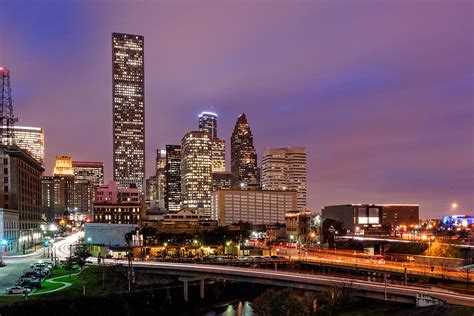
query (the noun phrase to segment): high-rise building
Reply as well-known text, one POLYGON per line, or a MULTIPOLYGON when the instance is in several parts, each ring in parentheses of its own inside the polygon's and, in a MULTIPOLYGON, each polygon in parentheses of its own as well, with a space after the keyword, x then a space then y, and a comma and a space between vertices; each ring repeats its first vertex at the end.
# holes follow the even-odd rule
POLYGON ((41 181, 42 191, 42 211, 45 215, 47 219, 47 221, 51 221, 54 220, 55 216, 54 209, 54 178, 51 176, 43 176, 41 181))
POLYGON ((155 193, 154 202, 152 206, 165 207, 166 178, 166 149, 157 149, 156 154, 156 160, 155 162, 156 166, 155 179, 153 179, 154 188, 150 188, 150 191, 155 193))
POLYGON ((212 173, 213 191, 220 189, 231 189, 232 187, 231 183, 232 179, 232 174, 229 172, 214 172, 212 173))
POLYGON ((204 131, 193 131, 188 133, 182 138, 181 149, 181 189, 184 208, 197 209, 202 215, 210 216, 210 196, 212 188, 211 153, 211 143, 208 132, 204 131))
POLYGON ((104 185, 104 162, 92 162, 72 161, 72 165, 74 174, 76 180, 89 180, 93 186, 97 187, 103 185, 104 185))
POLYGON ((27 247, 31 246, 41 238, 40 226, 42 221, 41 217, 42 211, 41 212, 42 204, 41 177, 44 170, 38 161, 17 146, 0 146, 0 160, 4 166, 0 170, 0 183, 2 190, 2 194, 0 194, 0 208, 17 211, 19 218, 19 225, 20 233, 18 246, 22 248, 24 244, 27 247))
POLYGON ((238 118, 231 139, 231 161, 232 183, 232 187, 238 189, 256 189, 260 187, 259 172, 257 165, 257 155, 253 143, 253 137, 245 114, 243 112, 238 118))
MULTIPOLYGON (((24 150, 40 163, 40 164, 44 166, 44 159, 45 155, 44 148, 44 131, 42 128, 32 127, 18 126, 14 125, 16 126, 10 127, 13 131, 13 144, 24 150)), ((1 129, 4 130, 8 127, 2 125, 1 129)))
POLYGON ((73 212, 78 213, 90 213, 92 210, 95 187, 91 184, 90 180, 84 179, 74 179, 73 186, 73 191, 71 204, 71 208, 73 212))
POLYGON ((270 148, 265 151, 262 160, 262 173, 261 178, 262 184, 262 188, 266 190, 291 190, 297 192, 298 210, 302 211, 306 209, 307 177, 307 159, 306 148, 302 147, 290 147, 286 148, 270 148))
POLYGON ((217 114, 210 112, 202 112, 199 116, 199 130, 208 132, 211 139, 213 139, 217 138, 217 114))
POLYGON ((211 148, 212 172, 225 172, 226 168, 225 163, 225 141, 217 137, 217 114, 210 112, 202 112, 199 116, 199 130, 203 131, 207 131, 211 140, 211 148))
POLYGON ((56 156, 55 165, 53 172, 54 192, 54 211, 55 217, 61 216, 67 211, 72 211, 73 198, 74 190, 74 170, 72 166, 72 161, 71 157, 67 156, 56 156))
POLYGON ((212 158, 211 157, 212 162, 212 172, 225 172, 226 170, 225 157, 225 141, 221 139, 217 138, 211 140, 211 148, 212 154, 211 152, 212 158))
POLYGON ((181 207, 181 145, 167 145, 165 150, 166 154, 165 175, 165 209, 172 211, 179 211, 181 207))
POLYGON ((92 211, 92 205, 94 197, 94 183, 100 183, 103 179, 103 169, 100 168, 100 163, 94 163, 94 169, 89 166, 82 168, 86 163, 82 162, 75 166, 70 156, 57 156, 53 173, 54 207, 54 217, 62 216, 65 212, 88 213, 92 211))
POLYGON ((113 175, 120 188, 127 188, 132 184, 136 185, 140 193, 144 196, 145 176, 145 130, 144 107, 144 36, 118 33, 113 33, 112 38, 113 64, 113 134, 114 166, 113 175))

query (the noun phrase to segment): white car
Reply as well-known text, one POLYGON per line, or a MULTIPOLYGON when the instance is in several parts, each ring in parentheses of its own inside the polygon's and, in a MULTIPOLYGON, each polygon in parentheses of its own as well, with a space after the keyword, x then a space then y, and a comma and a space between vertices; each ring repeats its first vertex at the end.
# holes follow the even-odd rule
POLYGON ((27 293, 27 294, 31 293, 31 289, 20 286, 12 286, 14 287, 7 288, 6 291, 7 294, 23 294, 27 293))

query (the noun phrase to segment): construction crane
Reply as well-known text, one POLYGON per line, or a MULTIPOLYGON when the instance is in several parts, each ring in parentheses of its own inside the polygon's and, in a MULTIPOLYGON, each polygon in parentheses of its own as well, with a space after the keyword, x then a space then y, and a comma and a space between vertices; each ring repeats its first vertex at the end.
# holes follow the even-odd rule
POLYGON ((4 145, 12 145, 14 136, 14 124, 19 120, 14 117, 13 110, 13 106, 11 93, 10 74, 9 70, 5 67, 0 67, 0 110, 1 128, 0 143, 4 145))

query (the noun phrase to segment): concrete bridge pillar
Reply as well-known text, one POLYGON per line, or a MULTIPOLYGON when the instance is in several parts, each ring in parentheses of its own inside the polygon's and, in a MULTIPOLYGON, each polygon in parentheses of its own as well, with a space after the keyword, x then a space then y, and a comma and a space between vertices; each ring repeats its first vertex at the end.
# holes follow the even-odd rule
POLYGON ((187 302, 188 302, 188 293, 189 295, 188 290, 188 282, 189 281, 185 280, 183 282, 183 291, 184 301, 187 302))
POLYGON ((275 262, 274 265, 274 270, 277 271, 278 269, 278 263, 275 262))
POLYGON ((200 281, 200 298, 203 299, 204 299, 205 295, 205 281, 203 277, 200 281))

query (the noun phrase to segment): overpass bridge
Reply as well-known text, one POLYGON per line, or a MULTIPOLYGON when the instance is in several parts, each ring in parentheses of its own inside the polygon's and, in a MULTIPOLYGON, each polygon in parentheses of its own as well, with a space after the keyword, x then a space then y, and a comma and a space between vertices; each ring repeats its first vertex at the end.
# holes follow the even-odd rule
MULTIPOLYGON (((340 277, 321 275, 313 275, 301 273, 247 268, 241 267, 186 263, 162 262, 138 262, 134 261, 132 265, 135 272, 176 275, 189 280, 204 279, 221 279, 241 282, 262 284, 312 290, 323 290, 329 287, 334 286, 350 290, 352 294, 363 297, 409 303, 425 303, 438 300, 457 305, 474 306, 474 296, 466 295, 427 287, 398 285, 394 284, 357 280, 340 277)), ((185 297, 187 297, 187 281, 184 282, 185 297)), ((203 292, 204 282, 201 282, 201 292, 203 292)), ((121 262, 125 266, 129 262, 121 262)))

